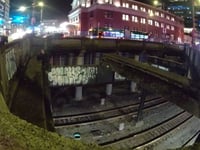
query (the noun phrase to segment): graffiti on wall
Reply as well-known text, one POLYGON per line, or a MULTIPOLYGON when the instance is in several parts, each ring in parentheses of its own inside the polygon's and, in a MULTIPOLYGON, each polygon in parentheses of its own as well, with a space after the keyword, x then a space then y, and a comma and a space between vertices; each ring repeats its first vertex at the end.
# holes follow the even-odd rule
POLYGON ((8 51, 5 56, 7 57, 5 57, 6 59, 6 68, 8 79, 9 81, 13 76, 14 74, 17 70, 16 60, 15 57, 15 53, 14 49, 12 49, 8 51))
POLYGON ((122 81, 126 79, 125 77, 116 72, 115 71, 114 78, 116 81, 122 81))
POLYGON ((51 68, 51 70, 48 74, 48 79, 50 83, 50 86, 54 86, 71 85, 75 85, 82 84, 84 85, 90 83, 94 83, 96 80, 96 76, 98 72, 98 68, 97 67, 89 66, 68 66, 66 67, 59 67, 51 68))

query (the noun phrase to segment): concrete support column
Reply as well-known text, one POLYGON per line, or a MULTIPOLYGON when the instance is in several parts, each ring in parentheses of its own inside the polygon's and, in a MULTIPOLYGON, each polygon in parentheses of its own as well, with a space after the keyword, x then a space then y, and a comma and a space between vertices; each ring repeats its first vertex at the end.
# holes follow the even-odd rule
POLYGON ((82 86, 79 86, 75 87, 75 100, 79 101, 82 100, 82 86))
POLYGON ((134 60, 139 61, 139 55, 135 55, 134 60))
POLYGON ((130 91, 132 92, 136 92, 137 85, 136 82, 132 81, 131 80, 130 87, 130 91))
POLYGON ((77 57, 76 65, 83 65, 84 63, 84 53, 80 53, 77 57))
POLYGON ((112 94, 112 84, 110 83, 111 84, 107 84, 106 87, 106 95, 109 96, 112 94))
POLYGON ((73 53, 69 53, 68 65, 73 65, 74 54, 73 53))
POLYGON ((95 65, 99 65, 100 59, 100 53, 98 52, 96 52, 94 62, 95 65))
POLYGON ((191 74, 190 67, 187 72, 187 78, 190 79, 191 79, 191 74))

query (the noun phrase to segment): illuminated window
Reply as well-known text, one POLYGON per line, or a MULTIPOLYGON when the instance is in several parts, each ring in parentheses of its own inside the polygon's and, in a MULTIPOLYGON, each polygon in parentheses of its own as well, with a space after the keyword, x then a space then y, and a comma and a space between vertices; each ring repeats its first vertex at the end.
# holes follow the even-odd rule
POLYGON ((129 8, 129 3, 126 3, 126 8, 129 8))
POLYGON ((122 16, 122 20, 124 20, 128 21, 129 19, 129 15, 123 14, 122 16))
POLYGON ((170 16, 167 15, 166 18, 168 20, 170 20, 170 16))
POLYGON ((136 16, 132 16, 132 22, 138 22, 138 17, 136 16))
POLYGON ((170 26, 168 25, 165 26, 167 27, 165 28, 170 29, 170 26))
POLYGON ((175 21, 174 17, 171 17, 171 21, 175 21))
POLYGON ((161 12, 161 17, 164 18, 164 14, 162 13, 161 12))
POLYGON ((159 16, 159 12, 157 10, 155 13, 155 16, 159 16))
POLYGON ((122 6, 123 7, 129 8, 129 3, 123 3, 122 6))
POLYGON ((105 3, 113 4, 113 0, 105 0, 105 3))
POLYGON ((171 26, 171 30, 174 31, 175 27, 174 29, 174 26, 171 26))
POLYGON ((146 23, 146 19, 145 18, 141 18, 140 23, 145 24, 146 23))
POLYGON ((132 7, 132 9, 137 10, 138 10, 138 6, 133 4, 132 7))
POLYGON ((146 9, 144 7, 140 7, 140 9, 142 12, 146 12, 146 9))
POLYGON ((148 10, 148 14, 153 14, 153 10, 149 9, 148 10))
POLYGON ((164 28, 164 23, 159 24, 161 25, 161 28, 164 28))
POLYGON ((128 21, 129 19, 129 15, 123 14, 122 16, 122 20, 128 21))
POLYGON ((160 27, 160 25, 158 21, 155 21, 155 25, 156 27, 160 27))
POLYGON ((122 16, 122 20, 125 20, 126 16, 124 13, 122 16))
POLYGON ((130 20, 129 19, 129 15, 126 15, 126 21, 130 20))
POLYGON ((153 20, 148 20, 148 24, 151 25, 153 25, 153 20))

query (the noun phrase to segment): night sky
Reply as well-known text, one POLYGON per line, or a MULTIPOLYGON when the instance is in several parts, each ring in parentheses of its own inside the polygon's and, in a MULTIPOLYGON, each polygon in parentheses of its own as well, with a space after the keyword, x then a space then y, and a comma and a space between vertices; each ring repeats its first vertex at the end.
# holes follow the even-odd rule
MULTIPOLYGON (((44 12, 43 17, 45 19, 66 19, 67 17, 68 12, 71 10, 71 4, 73 0, 43 0, 45 4, 44 12)), ((21 5, 30 6, 32 5, 33 0, 10 0, 11 7, 10 12, 11 10, 11 15, 15 14, 18 11, 16 11, 21 5)))
MULTIPOLYGON (((41 0, 46 4, 44 10, 43 19, 67 19, 67 15, 68 13, 71 9, 71 4, 73 0, 41 0)), ((10 0, 11 8, 11 12, 10 14, 11 16, 16 14, 17 12, 16 10, 22 5, 31 6, 33 0, 10 0)), ((136 0, 138 1, 147 3, 150 1, 146 0, 136 0)), ((35 0, 38 1, 41 1, 40 0, 35 0)), ((29 12, 30 14, 32 13, 30 12, 29 12)), ((38 10, 39 12, 39 9, 38 10)))

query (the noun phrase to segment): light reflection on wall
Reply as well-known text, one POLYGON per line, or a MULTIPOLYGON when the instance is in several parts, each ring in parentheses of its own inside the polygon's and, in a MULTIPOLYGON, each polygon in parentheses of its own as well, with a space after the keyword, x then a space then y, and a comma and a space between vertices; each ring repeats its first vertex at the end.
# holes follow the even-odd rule
POLYGON ((51 68, 51 70, 48 74, 48 78, 50 83, 50 86, 55 86, 70 85, 87 84, 93 82, 95 82, 97 73, 98 73, 98 69, 97 67, 87 66, 70 66, 66 67, 61 67, 51 68))

